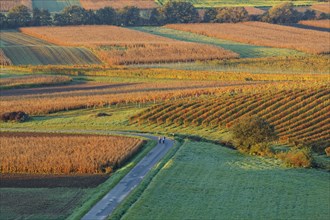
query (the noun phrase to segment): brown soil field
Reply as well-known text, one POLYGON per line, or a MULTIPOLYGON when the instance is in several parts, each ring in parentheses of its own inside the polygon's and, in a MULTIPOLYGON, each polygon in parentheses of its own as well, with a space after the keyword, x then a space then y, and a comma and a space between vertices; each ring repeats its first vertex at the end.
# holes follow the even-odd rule
POLYGON ((103 61, 112 64, 127 64, 148 63, 171 62, 188 62, 198 60, 208 60, 223 59, 238 58, 238 54, 213 46, 195 43, 189 43, 171 39, 121 27, 100 25, 102 26, 85 26, 63 27, 43 27, 21 28, 22 32, 31 36, 39 38, 55 44, 67 46, 83 46, 91 48, 103 61))
POLYGON ((245 43, 272 47, 293 49, 309 53, 318 54, 326 54, 330 53, 330 34, 325 32, 304 29, 260 22, 242 22, 244 23, 228 24, 176 24, 165 25, 165 27, 183 31, 191 32, 217 38, 230 40, 245 43))
POLYGON ((299 24, 315 27, 325 28, 330 29, 330 19, 325 19, 327 20, 310 20, 300 21, 299 24))
POLYGON ((11 9, 16 6, 23 5, 27 6, 30 9, 32 9, 32 0, 1 0, 0 3, 0 12, 7 12, 11 9))
POLYGON ((105 181, 110 175, 50 175, 39 175, 17 174, 0 174, 0 188, 54 188, 58 187, 79 188, 92 188, 97 186, 105 181))
POLYGON ((38 174, 90 174, 109 173, 113 170, 121 166, 139 150, 143 141, 139 139, 126 137, 98 135, 57 134, 37 133, 14 133, 0 132, 1 141, 0 156, 0 172, 11 174, 17 173, 38 174))
POLYGON ((134 6, 139 8, 144 9, 156 8, 157 6, 156 2, 153 0, 80 0, 81 5, 86 9, 90 9, 95 10, 106 7, 111 7, 116 9, 120 9, 129 6, 134 6))

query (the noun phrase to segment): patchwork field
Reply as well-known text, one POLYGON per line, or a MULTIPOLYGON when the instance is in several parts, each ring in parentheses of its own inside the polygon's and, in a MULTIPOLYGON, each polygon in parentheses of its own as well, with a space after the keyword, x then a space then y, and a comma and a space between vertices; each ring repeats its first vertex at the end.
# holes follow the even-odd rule
POLYGON ((190 101, 186 100, 178 101, 165 105, 160 105, 150 108, 131 118, 131 122, 157 124, 158 126, 171 125, 187 127, 200 126, 205 128, 210 127, 230 128, 234 124, 243 117, 249 115, 257 115, 263 118, 273 125, 281 140, 285 144, 296 142, 304 143, 311 146, 315 146, 318 151, 323 152, 330 142, 330 129, 328 115, 330 108, 330 93, 329 86, 323 86, 310 89, 279 90, 275 92, 268 89, 257 92, 256 87, 253 94, 247 94, 243 95, 238 92, 230 97, 228 95, 212 98, 192 100, 190 101))
POLYGON ((245 23, 229 24, 186 24, 182 25, 178 24, 174 24, 166 25, 165 27, 183 31, 186 31, 213 37, 246 43, 280 48, 287 48, 315 54, 328 54, 330 51, 330 42, 329 33, 325 32, 309 30, 291 27, 260 22, 243 22, 245 23))
POLYGON ((189 61, 203 60, 224 59, 235 58, 239 57, 236 53, 212 46, 178 41, 133 30, 114 26, 78 26, 74 27, 53 27, 31 28, 21 28, 22 32, 29 35, 40 38, 47 41, 61 45, 80 46, 91 47, 100 58, 110 64, 125 64, 148 63, 170 62, 189 61))
POLYGON ((234 52, 240 55, 240 58, 259 58, 264 57, 285 56, 304 55, 304 54, 295 50, 268 47, 262 46, 258 46, 251 44, 238 43, 238 42, 211 37, 195 33, 188 32, 184 31, 176 30, 164 27, 135 27, 132 29, 146 32, 152 34, 183 41, 206 44, 220 47, 234 52))
POLYGON ((109 219, 215 219, 220 217, 226 219, 255 219, 259 218, 268 219, 326 219, 329 214, 329 173, 315 170, 289 169, 281 167, 275 160, 250 157, 241 155, 236 151, 224 148, 218 145, 202 142, 186 142, 164 166, 152 180, 149 185, 144 185, 145 189, 140 189, 141 194, 129 201, 109 219))
POLYGON ((0 35, 1 39, 1 48, 5 55, 11 62, 14 65, 64 65, 87 64, 100 64, 99 59, 91 52, 88 49, 80 47, 64 47, 58 46, 36 38, 26 35, 16 31, 1 31, 0 35))
POLYGON ((328 19, 326 20, 308 20, 300 21, 299 24, 310 26, 324 28, 330 29, 330 20, 328 19))
POLYGON ((130 7, 132 6, 144 9, 156 8, 157 6, 156 2, 153 0, 80 0, 81 5, 86 9, 90 9, 95 10, 106 7, 111 7, 117 9, 123 8, 128 6, 130 7))

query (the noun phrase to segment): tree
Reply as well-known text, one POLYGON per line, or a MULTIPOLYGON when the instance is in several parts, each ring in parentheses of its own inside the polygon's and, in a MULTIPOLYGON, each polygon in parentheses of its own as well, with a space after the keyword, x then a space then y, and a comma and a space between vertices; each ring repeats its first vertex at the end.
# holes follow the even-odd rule
POLYGON ((23 5, 20 5, 13 8, 9 11, 7 16, 8 26, 13 28, 18 27, 22 27, 27 26, 31 24, 31 16, 29 8, 23 5))
POLYGON ((36 8, 34 8, 32 13, 32 17, 31 24, 33 26, 41 26, 41 13, 40 9, 36 8))
POLYGON ((217 10, 216 21, 216 22, 223 23, 235 23, 244 21, 248 20, 249 16, 247 10, 243 7, 228 7, 230 8, 225 7, 224 8, 220 8, 217 10))
POLYGON ((140 25, 141 21, 140 14, 140 9, 136 7, 131 7, 127 6, 129 7, 124 7, 123 9, 119 11, 120 17, 120 25, 129 26, 133 26, 140 25))
POLYGON ((301 16, 300 20, 312 20, 316 18, 316 14, 315 11, 311 10, 307 10, 303 13, 302 14, 302 18, 301 16))
POLYGON ((88 21, 88 15, 87 11, 83 8, 79 6, 74 5, 65 8, 62 13, 65 19, 66 21, 67 19, 67 25, 77 25, 86 24, 88 21))
POLYGON ((52 25, 53 22, 52 19, 50 12, 46 9, 42 9, 40 15, 40 25, 43 26, 47 26, 52 25))
POLYGON ((113 25, 117 24, 117 14, 115 10, 113 8, 109 7, 105 7, 105 8, 100 9, 96 11, 96 15, 97 21, 98 24, 102 24, 113 25))
POLYGON ((5 29, 8 27, 7 16, 6 18, 5 14, 0 13, 0 25, 1 29, 5 29))
POLYGON ((69 21, 68 23, 68 16, 63 14, 64 13, 58 13, 54 15, 53 21, 54 25, 59 26, 63 26, 68 25, 69 21))
POLYGON ((165 19, 166 24, 167 23, 193 23, 198 21, 199 19, 199 15, 196 8, 189 2, 183 2, 169 1, 162 7, 161 12, 165 19))
POLYGON ((294 9, 294 5, 291 3, 287 2, 273 7, 262 17, 262 21, 278 24, 293 23, 297 23, 300 19, 301 15, 298 11, 294 9))
POLYGON ((273 126, 263 119, 257 116, 253 116, 251 117, 245 117, 241 119, 235 124, 231 127, 231 131, 233 135, 233 140, 236 146, 240 149, 246 151, 250 151, 253 146, 258 145, 265 143, 268 143, 277 139, 278 138, 273 126))
POLYGON ((208 9, 206 10, 204 15, 203 18, 203 22, 216 22, 216 17, 218 13, 217 9, 213 8, 208 9))
POLYGON ((158 9, 155 8, 151 11, 148 23, 150 25, 160 25, 164 24, 164 18, 158 9))

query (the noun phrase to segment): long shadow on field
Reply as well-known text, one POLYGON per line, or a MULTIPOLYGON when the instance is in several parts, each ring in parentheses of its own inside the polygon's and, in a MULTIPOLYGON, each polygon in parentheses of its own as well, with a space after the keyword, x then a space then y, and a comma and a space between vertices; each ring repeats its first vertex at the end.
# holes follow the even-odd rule
POLYGON ((93 90, 97 90, 114 88, 138 84, 136 83, 129 83, 109 84, 94 84, 88 83, 86 84, 74 84, 68 85, 54 86, 38 88, 13 89, 7 90, 0 90, 0 95, 3 96, 10 96, 31 95, 42 94, 46 93, 48 94, 62 92, 80 91, 93 90))

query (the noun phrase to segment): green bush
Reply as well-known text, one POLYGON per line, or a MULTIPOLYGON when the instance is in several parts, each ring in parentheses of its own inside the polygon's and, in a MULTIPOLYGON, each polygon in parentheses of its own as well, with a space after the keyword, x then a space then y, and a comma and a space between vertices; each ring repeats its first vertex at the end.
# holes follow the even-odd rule
POLYGON ((277 139, 278 138, 273 126, 263 119, 257 116, 250 116, 239 119, 230 129, 233 135, 233 142, 236 147, 237 148, 244 151, 249 152, 254 145, 254 150, 258 151, 263 148, 261 144, 265 145, 266 144, 277 139))

